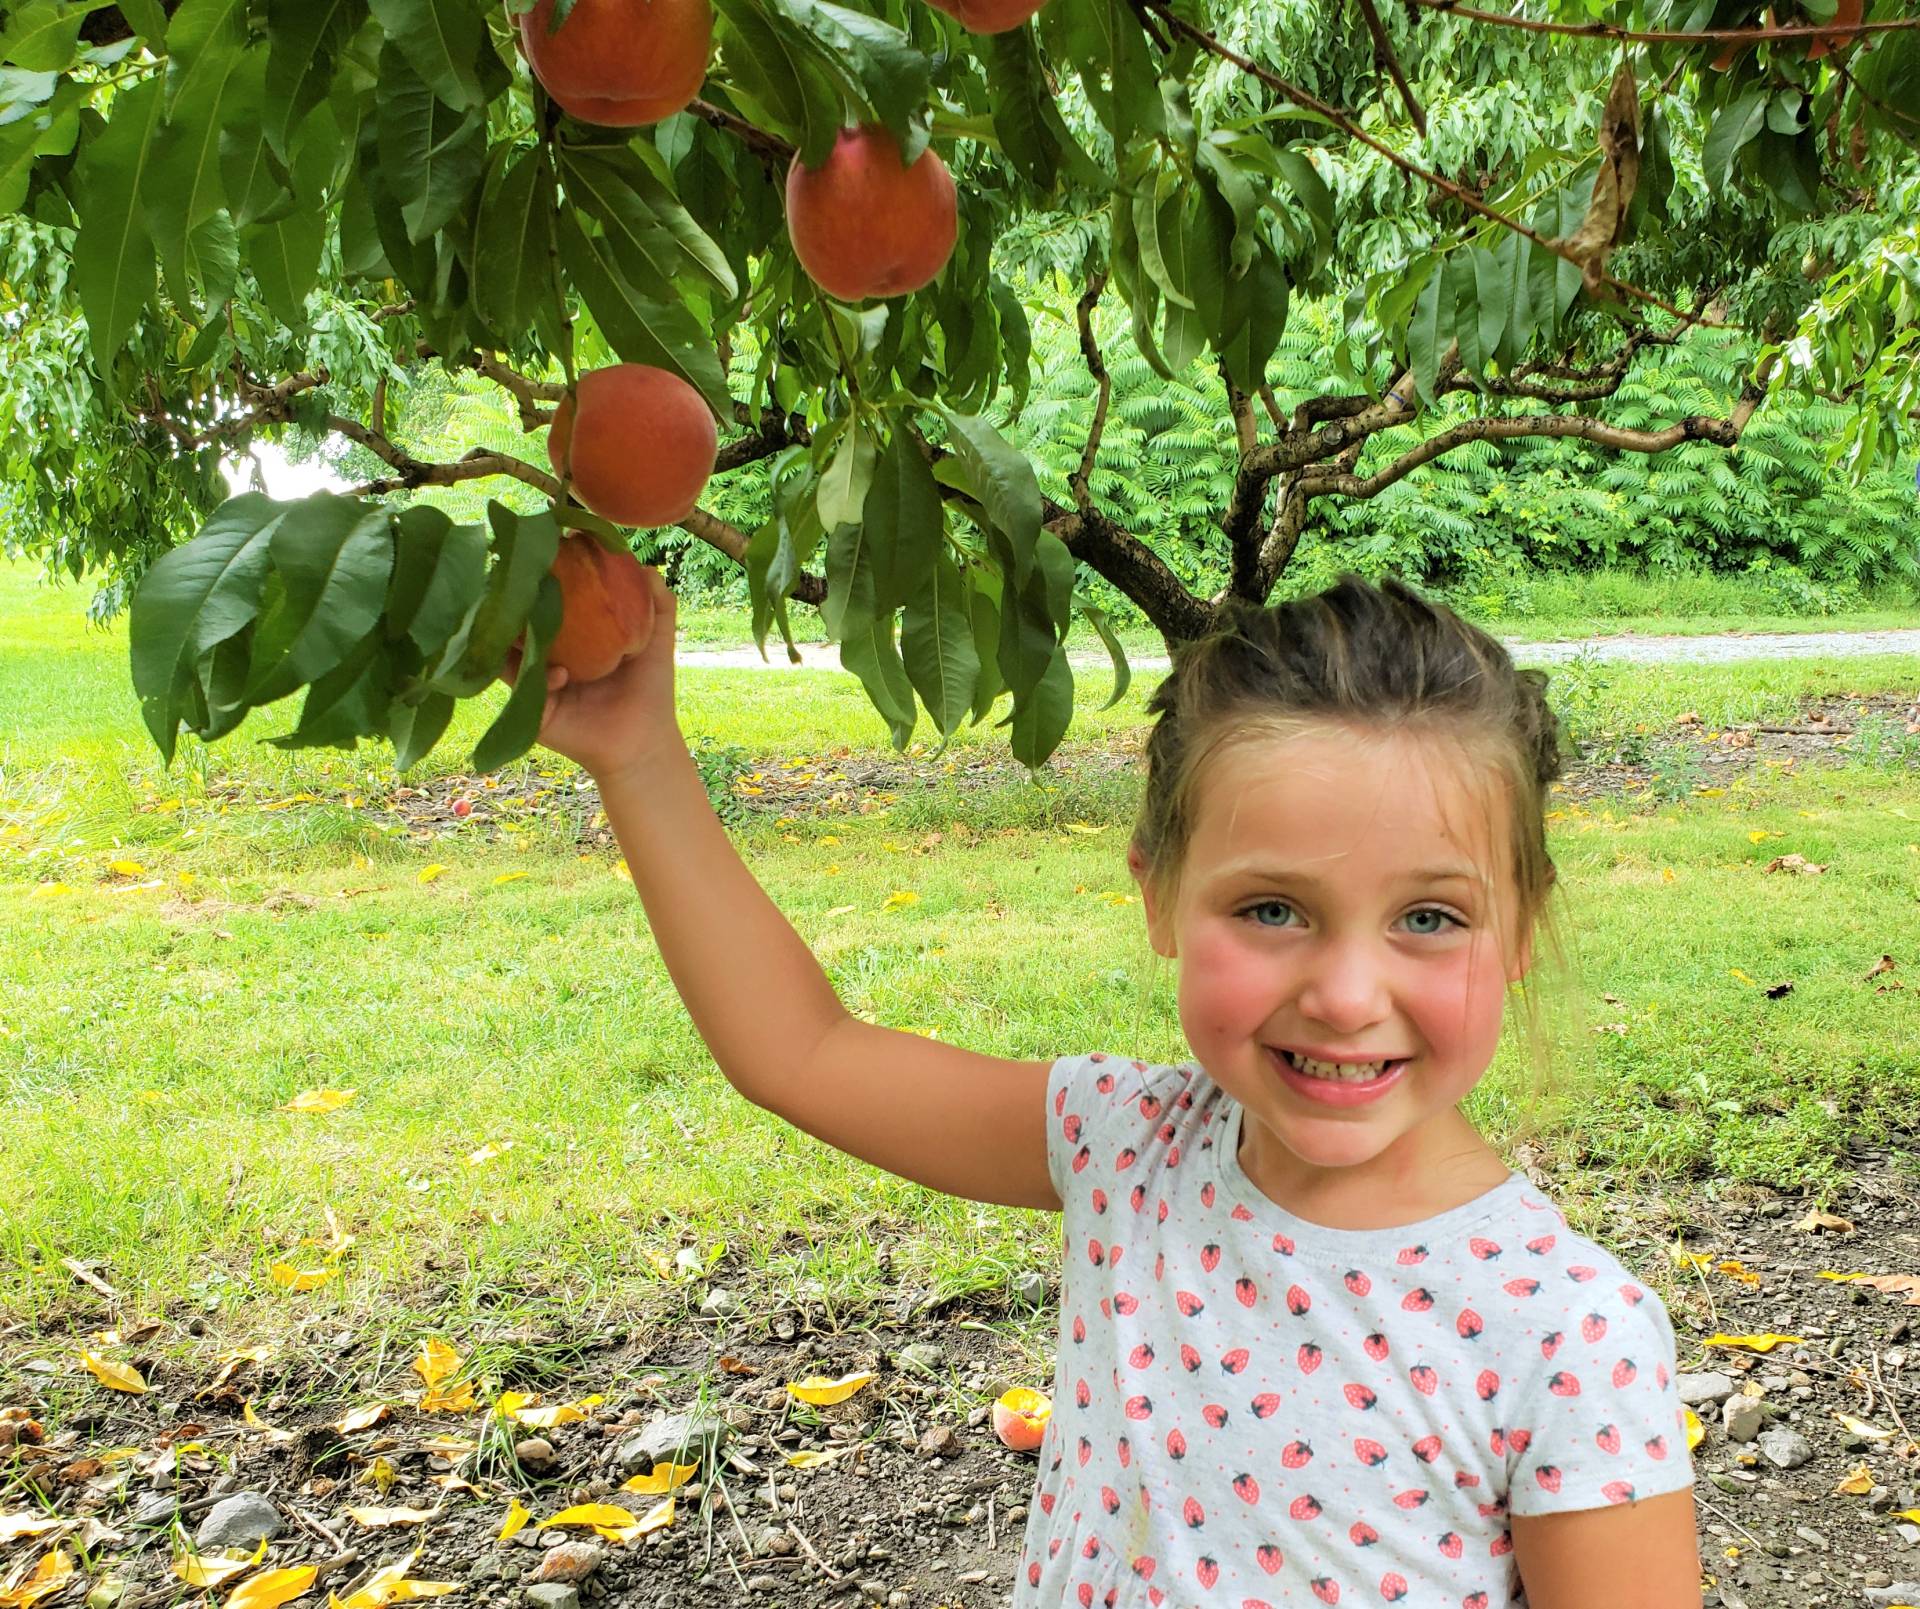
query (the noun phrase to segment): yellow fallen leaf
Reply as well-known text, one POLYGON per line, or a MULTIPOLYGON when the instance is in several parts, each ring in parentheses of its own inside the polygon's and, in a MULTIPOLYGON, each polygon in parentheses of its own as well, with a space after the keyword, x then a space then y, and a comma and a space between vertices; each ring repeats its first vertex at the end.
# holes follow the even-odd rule
POLYGON ((268 1571, 241 1584, 224 1601, 224 1609, 273 1609, 303 1595, 311 1589, 317 1575, 316 1566, 298 1566, 268 1571))
POLYGON ((601 1532, 627 1529, 638 1524, 636 1517, 627 1510, 614 1505, 598 1503, 589 1503, 567 1507, 544 1522, 542 1527, 569 1526, 586 1526, 601 1532))
POLYGON ((1920 1525, 1920 1508, 1896 1512, 1895 1518, 1915 1523, 1920 1525))
POLYGON ((438 1338, 429 1338, 423 1342, 420 1354, 413 1362, 412 1367, 429 1389, 436 1388, 445 1380, 457 1373, 462 1363, 461 1357, 450 1344, 438 1338))
POLYGON ((127 878, 137 878, 144 875, 146 869, 141 863, 128 859, 117 859, 109 863, 109 869, 114 875, 127 878))
POLYGON ((1757 1288, 1761 1282, 1759 1276, 1748 1271, 1742 1263, 1736 1260, 1722 1260, 1715 1265, 1719 1272, 1751 1288, 1757 1288))
POLYGON ((839 1458, 846 1449, 821 1450, 804 1449, 784 1456, 784 1461, 791 1467, 801 1469, 815 1468, 832 1463, 839 1458))
POLYGON ((432 883, 447 872, 448 867, 440 863, 433 863, 421 869, 416 877, 416 881, 423 885, 432 883))
POLYGON ((82 1351, 81 1360, 90 1373, 103 1384, 114 1390, 132 1394, 142 1394, 148 1390, 148 1385, 138 1370, 130 1365, 101 1359, 90 1352, 82 1351))
POLYGON ((1683 1420, 1688 1448, 1690 1452, 1699 1446, 1705 1435, 1704 1425, 1692 1408, 1683 1408, 1683 1420))
POLYGON ((642 1495, 655 1495, 670 1494, 693 1477, 699 1470, 698 1464, 682 1465, 668 1463, 655 1465, 651 1471, 633 1476, 624 1483, 619 1490, 642 1495))
POLYGON ((490 1494, 454 1471, 438 1474, 431 1474, 427 1477, 430 1482, 448 1491, 465 1492, 482 1501, 491 1501, 490 1494))
POLYGON ((398 1472, 393 1462, 382 1455, 372 1461, 359 1477, 360 1482, 373 1485, 380 1496, 384 1497, 398 1478, 398 1472))
POLYGON ((829 1406, 845 1401, 873 1380, 874 1375, 869 1372, 846 1375, 837 1380, 828 1380, 822 1377, 813 1377, 786 1385, 788 1392, 798 1400, 818 1406, 829 1406))
POLYGON ((1756 829, 1748 832, 1749 842, 1757 845, 1769 839, 1783 836, 1783 834, 1763 829, 1756 829))
POLYGON ((605 1401, 601 1395, 594 1394, 573 1403, 551 1405, 543 1407, 534 1405, 536 1399, 512 1392, 503 1394, 496 1406, 496 1411, 528 1428, 547 1429, 570 1423, 583 1422, 587 1416, 586 1410, 605 1401), (521 1399, 507 1408, 508 1399, 517 1397, 521 1399))
POLYGON ((648 1510, 632 1528, 635 1535, 647 1535, 654 1531, 671 1526, 675 1518, 675 1499, 669 1494, 664 1500, 648 1510))
POLYGON ((1767 1353, 1781 1345, 1790 1344, 1803 1344, 1805 1338, 1793 1335, 1769 1333, 1754 1335, 1734 1335, 1716 1334, 1707 1338, 1702 1342, 1702 1346, 1767 1353))
POLYGON ((0 1543, 6 1543, 22 1537, 30 1537, 60 1528, 66 1522, 56 1517, 48 1517, 25 1514, 12 1515, 0 1514, 0 1543))
POLYGON ((30 893, 29 898, 49 898, 67 894, 71 892, 70 886, 60 881, 50 881, 37 884, 30 893))
POLYGON ((920 897, 918 893, 910 890, 896 890, 889 895, 880 908, 882 912, 903 908, 919 903, 920 897))
POLYGON ((497 1540, 504 1541, 509 1540, 521 1531, 531 1518, 531 1513, 518 1498, 510 1498, 508 1513, 498 1534, 497 1540))
POLYGON ((1834 1410, 1834 1417, 1855 1436, 1862 1439, 1878 1441, 1892 1439, 1894 1432, 1883 1429, 1843 1411, 1834 1410))
POLYGON ((1854 1467, 1834 1488, 1835 1495, 1865 1496, 1871 1491, 1876 1483, 1873 1475, 1868 1465, 1863 1462, 1854 1467))
POLYGON ((380 1569, 361 1587, 344 1600, 330 1594, 329 1609, 382 1609, 387 1604, 443 1595, 459 1590, 456 1584, 408 1579, 406 1573, 417 1557, 416 1553, 380 1569))
POLYGON ((1097 835, 1103 833, 1108 829, 1103 825, 1092 825, 1081 822, 1068 822, 1065 829, 1070 833, 1085 835, 1097 835))
POLYGON ((344 1434, 353 1434, 373 1427, 385 1421, 391 1414, 391 1406, 384 1404, 372 1404, 349 1412, 334 1428, 344 1434))
POLYGON ((274 1427, 259 1419, 252 1407, 251 1400, 243 1403, 243 1423, 247 1428, 266 1435, 271 1442, 286 1443, 296 1439, 299 1433, 274 1427))
POLYGON ((175 1559, 170 1567, 171 1573, 191 1586, 199 1588, 217 1588, 234 1577, 252 1568, 258 1563, 259 1555, 251 1559, 236 1559, 215 1555, 203 1555, 187 1552, 175 1559))
POLYGON ((425 1438, 419 1444, 419 1449, 453 1459, 461 1458, 475 1450, 476 1444, 473 1440, 443 1433, 425 1438))
POLYGON ((422 1413, 442 1412, 465 1413, 478 1411, 482 1406, 476 1395, 474 1381, 463 1381, 449 1387, 428 1389, 416 1404, 422 1413))
POLYGON ((623 856, 617 860, 612 868, 613 874, 621 880, 632 882, 632 875, 627 862, 623 856))
POLYGON ((1865 1282, 1870 1276, 1856 1272, 1840 1272, 1825 1270, 1817 1271, 1816 1277, 1833 1282, 1846 1283, 1865 1282))
POLYGON ((1672 1249, 1672 1258, 1677 1266, 1698 1269, 1706 1269, 1711 1267, 1714 1260, 1712 1255, 1688 1252, 1677 1246, 1672 1249))
POLYGON ((1729 968, 1729 974, 1738 980, 1751 986, 1758 987, 1757 980, 1740 968, 1729 968))
POLYGON ((380 1529, 421 1524, 437 1517, 439 1510, 423 1510, 407 1507, 349 1507, 344 1510, 357 1523, 369 1529, 380 1529))
POLYGON ((517 870, 497 875, 493 880, 493 886, 499 886, 524 879, 528 876, 528 872, 517 870))
POLYGON ((273 1262, 269 1270, 271 1280, 277 1286, 295 1293, 309 1292, 323 1286, 336 1277, 340 1270, 334 1267, 304 1270, 285 1262, 273 1262))
POLYGON ((504 1141, 490 1142, 467 1155, 466 1162, 469 1167, 479 1167, 514 1149, 518 1142, 510 1139, 504 1141))
POLYGON ((36 1567, 20 1584, 8 1591, 0 1593, 0 1609, 28 1609, 39 1600, 62 1590, 70 1583, 75 1573, 72 1558, 57 1547, 41 1559, 36 1567))
POLYGON ((357 1097, 357 1089, 341 1089, 319 1088, 302 1092, 284 1104, 280 1109, 285 1111, 314 1114, 326 1114, 339 1110, 357 1097))

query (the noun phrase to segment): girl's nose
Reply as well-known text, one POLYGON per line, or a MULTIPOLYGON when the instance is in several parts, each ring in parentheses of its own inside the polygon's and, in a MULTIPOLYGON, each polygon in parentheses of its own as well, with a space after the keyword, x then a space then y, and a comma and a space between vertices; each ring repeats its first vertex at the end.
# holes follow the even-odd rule
POLYGON ((1304 978, 1297 1002, 1300 1012, 1337 1034, 1350 1035, 1381 1022, 1391 1010, 1386 971, 1370 947, 1362 942, 1330 941, 1319 948, 1304 978))

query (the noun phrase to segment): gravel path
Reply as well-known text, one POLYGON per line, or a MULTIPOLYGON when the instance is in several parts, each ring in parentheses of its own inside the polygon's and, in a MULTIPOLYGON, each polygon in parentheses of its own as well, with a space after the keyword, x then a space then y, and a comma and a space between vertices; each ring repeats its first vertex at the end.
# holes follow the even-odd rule
MULTIPOLYGON (((1507 641, 1506 645, 1522 663, 1558 664, 1584 654, 1600 660, 1646 663, 1718 663, 1739 660, 1905 654, 1920 657, 1920 628, 1861 632, 1812 632, 1694 636, 1621 636, 1551 642, 1507 641)), ((686 666, 757 669, 794 668, 840 670, 837 646, 831 643, 800 644, 801 663, 791 668, 785 654, 772 644, 765 660, 753 647, 681 649, 676 662, 686 666)), ((1105 652, 1074 650, 1069 655, 1076 668, 1106 665, 1105 652)), ((1135 672, 1167 668, 1165 655, 1144 655, 1130 661, 1135 672)))

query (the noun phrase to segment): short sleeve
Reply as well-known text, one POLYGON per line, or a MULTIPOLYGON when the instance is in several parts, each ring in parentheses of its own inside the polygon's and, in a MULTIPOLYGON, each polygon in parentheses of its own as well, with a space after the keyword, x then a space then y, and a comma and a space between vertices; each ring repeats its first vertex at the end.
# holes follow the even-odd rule
POLYGON ((1165 1086, 1182 1084, 1180 1070, 1098 1052, 1056 1059, 1050 1072, 1047 1095, 1047 1137, 1049 1170, 1057 1193, 1070 1216, 1076 1200, 1088 1194, 1095 1180, 1106 1178, 1117 1149, 1151 1143, 1153 1099, 1165 1086))
POLYGON ((1694 1482, 1682 1410, 1675 1384, 1675 1342, 1668 1317, 1658 1297, 1627 1279, 1608 1290, 1576 1295, 1561 1328, 1547 1333, 1540 1343, 1541 1365, 1508 1424, 1510 1512, 1523 1516, 1583 1510, 1636 1501, 1688 1487, 1694 1482))

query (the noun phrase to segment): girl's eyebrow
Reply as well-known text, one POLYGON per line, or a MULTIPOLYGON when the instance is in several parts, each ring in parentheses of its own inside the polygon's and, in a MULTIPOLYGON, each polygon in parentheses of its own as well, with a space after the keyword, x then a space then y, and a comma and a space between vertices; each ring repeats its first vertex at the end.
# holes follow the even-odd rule
MULTIPOLYGON (((1215 877, 1222 881, 1251 876, 1262 881, 1314 888, 1336 886, 1346 880, 1338 875, 1324 877, 1304 868, 1283 866, 1268 862, 1248 860, 1229 864, 1219 869, 1215 877)), ((1463 882, 1482 887, 1488 880, 1482 872, 1467 863, 1408 871, 1397 880, 1407 883, 1429 884, 1451 882, 1463 882)))

